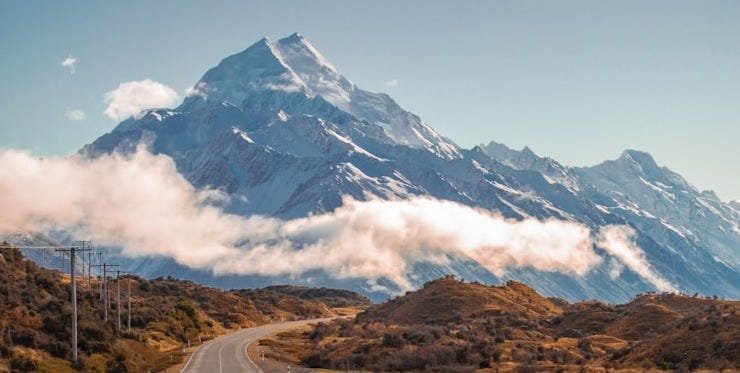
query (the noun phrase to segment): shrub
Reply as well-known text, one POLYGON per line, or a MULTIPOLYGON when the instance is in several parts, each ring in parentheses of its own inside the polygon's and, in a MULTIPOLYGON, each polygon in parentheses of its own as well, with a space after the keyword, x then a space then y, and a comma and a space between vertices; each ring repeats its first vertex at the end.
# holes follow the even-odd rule
POLYGON ((382 340, 382 346, 385 347, 396 348, 400 348, 404 346, 405 344, 404 340, 400 336, 395 334, 385 333, 382 340))
POLYGON ((55 342, 51 342, 46 346, 46 350, 53 356, 59 358, 65 358, 71 350, 71 346, 69 343, 56 341, 55 342))
POLYGON ((330 367, 331 362, 325 349, 320 349, 314 353, 309 355, 302 358, 302 363, 310 368, 325 368, 330 367))
POLYGON ((426 345, 432 343, 437 339, 434 334, 430 331, 428 327, 420 326, 410 330, 403 333, 403 338, 412 344, 420 346, 426 345))
POLYGON ((189 318, 193 319, 197 319, 197 314, 195 306, 190 302, 186 300, 178 300, 176 304, 176 308, 184 312, 189 318))
POLYGON ((37 365, 35 361, 25 356, 15 356, 9 360, 9 365, 11 369, 22 372, 31 372, 37 370, 37 365))
POLYGON ((38 348, 41 346, 45 345, 47 341, 46 336, 42 334, 35 330, 27 328, 23 328, 16 330, 12 330, 8 333, 13 344, 17 344, 23 346, 31 348, 38 348))

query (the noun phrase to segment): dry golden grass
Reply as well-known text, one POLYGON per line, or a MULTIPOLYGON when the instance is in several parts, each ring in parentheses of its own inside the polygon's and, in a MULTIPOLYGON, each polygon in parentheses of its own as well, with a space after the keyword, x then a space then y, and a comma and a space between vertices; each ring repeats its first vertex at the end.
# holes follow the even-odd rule
MULTIPOLYGON (((289 320, 333 316, 339 312, 350 315, 369 303, 366 297, 343 290, 299 288, 287 286, 268 289, 225 291, 171 278, 150 280, 133 277, 127 277, 121 281, 130 282, 133 291, 131 316, 132 326, 131 333, 116 333, 115 306, 109 311, 109 321, 104 322, 96 280, 91 288, 81 277, 78 288, 80 357, 79 369, 96 373, 108 370, 139 372, 158 371, 181 360, 181 346, 189 341, 206 340, 234 329, 265 324, 275 320, 289 320), (341 307, 335 312, 319 299, 341 307)), ((43 269, 24 258, 20 251, 7 245, 0 245, 0 282, 3 286, 0 297, 0 369, 13 370, 12 364, 45 371, 66 371, 63 364, 71 356, 70 277, 57 271, 43 269)))
POLYGON ((529 317, 550 317, 558 314, 563 311, 550 301, 537 293, 531 288, 519 282, 511 281, 501 286, 488 286, 477 283, 468 283, 462 282, 452 277, 445 277, 426 284, 423 288, 415 292, 411 292, 400 298, 372 308, 357 317, 362 321, 371 321, 376 319, 397 324, 418 324, 442 322, 457 318, 488 314, 515 313, 522 313, 529 317))
POLYGON ((293 341, 272 345, 294 355, 310 366, 342 368, 349 361, 367 370, 408 371, 502 372, 506 371, 581 372, 630 372, 710 369, 728 371, 736 370, 740 364, 740 303, 667 294, 649 294, 638 297, 628 304, 616 306, 594 301, 569 304, 544 299, 526 285, 514 282, 499 287, 466 283, 448 277, 427 283, 423 288, 369 309, 358 315, 354 322, 341 320, 319 325, 308 333, 293 334, 293 341), (301 349, 290 350, 289 343, 301 344, 301 349))

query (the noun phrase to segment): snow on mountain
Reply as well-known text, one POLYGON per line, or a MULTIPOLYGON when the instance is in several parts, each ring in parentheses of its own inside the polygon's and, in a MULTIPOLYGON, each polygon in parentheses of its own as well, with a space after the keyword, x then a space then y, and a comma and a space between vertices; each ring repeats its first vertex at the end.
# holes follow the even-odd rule
POLYGON ((487 144, 478 145, 480 149, 489 156, 498 161, 503 163, 508 166, 520 170, 531 170, 540 172, 543 175, 552 183, 559 183, 576 191, 578 190, 578 183, 571 169, 560 164, 556 161, 548 157, 538 157, 529 147, 525 147, 520 151, 514 150, 504 145, 492 141, 487 144))
POLYGON ((613 212, 623 215, 636 208, 646 212, 645 216, 667 229, 694 242, 736 269, 740 268, 740 253, 737 249, 740 238, 740 214, 728 204, 724 203, 711 191, 699 191, 681 176, 665 167, 660 167, 648 153, 627 149, 618 159, 592 167, 576 169, 582 183, 587 184, 608 195, 619 203, 613 212))
POLYGON ((728 202, 730 203, 728 204, 738 212, 740 212, 740 199, 739 199, 728 202))
MULTIPOLYGON (((226 101, 238 107, 255 108, 255 96, 267 91, 282 92, 285 101, 300 99, 300 95, 311 99, 319 97, 329 103, 334 108, 350 114, 359 119, 381 126, 386 136, 380 139, 408 146, 426 149, 442 157, 449 158, 459 157, 458 147, 438 134, 418 117, 404 110, 386 94, 364 91, 340 74, 336 68, 329 62, 302 36, 297 33, 274 42, 264 38, 244 51, 224 59, 219 65, 208 71, 195 86, 211 100, 226 101)), ((320 114, 300 107, 299 114, 320 114)), ((271 109, 277 111, 281 105, 277 105, 271 109)), ((193 95, 192 100, 201 96, 193 95)))
MULTIPOLYGON (((699 193, 678 175, 656 166, 649 155, 631 151, 618 160, 588 169, 572 169, 526 149, 518 152, 495 142, 465 151, 444 138, 415 115, 404 110, 386 94, 366 92, 341 75, 304 37, 295 34, 275 42, 264 38, 243 51, 224 59, 201 78, 185 101, 175 109, 149 110, 125 121, 81 150, 88 158, 117 150, 130 151, 143 141, 154 153, 172 156, 180 172, 197 188, 211 187, 230 195, 227 211, 245 216, 257 214, 287 219, 336 210, 346 195, 362 201, 369 198, 398 199, 424 195, 493 211, 512 219, 555 219, 579 222, 595 230, 611 224, 629 225, 637 230, 637 241, 653 268, 682 291, 740 297, 740 277, 737 268, 738 212, 709 193, 699 193), (714 227, 735 231, 735 235, 713 232, 714 227)), ((630 299, 634 294, 656 289, 648 282, 627 268, 615 275, 616 259, 602 252, 607 260, 583 277, 519 267, 498 278, 467 258, 452 258, 445 265, 425 263, 415 266, 411 275, 418 284, 451 272, 469 280, 492 282, 507 279, 525 280, 543 293, 573 299, 598 298, 616 302, 630 299)), ((223 277, 183 267, 166 258, 141 260, 136 266, 145 275, 175 274, 219 286, 288 282, 351 287, 381 299, 376 290, 382 286, 357 279, 339 281, 324 273, 310 273, 299 278, 223 277)))
POLYGON ((619 159, 589 168, 572 168, 563 166, 550 159, 537 156, 527 148, 521 151, 513 150, 501 144, 493 143, 478 148, 498 161, 516 169, 538 171, 551 182, 560 183, 593 202, 595 208, 602 212, 620 217, 652 241, 642 244, 664 252, 661 256, 672 257, 663 268, 668 273, 678 271, 675 263, 683 263, 683 277, 694 277, 694 281, 707 281, 702 276, 708 277, 708 268, 716 268, 715 282, 725 284, 717 287, 735 287, 730 285, 737 277, 737 258, 740 253, 735 249, 740 243, 737 211, 733 212, 730 205, 724 204, 711 192, 699 192, 681 176, 663 167, 659 167, 649 154, 632 150, 625 151, 619 159))

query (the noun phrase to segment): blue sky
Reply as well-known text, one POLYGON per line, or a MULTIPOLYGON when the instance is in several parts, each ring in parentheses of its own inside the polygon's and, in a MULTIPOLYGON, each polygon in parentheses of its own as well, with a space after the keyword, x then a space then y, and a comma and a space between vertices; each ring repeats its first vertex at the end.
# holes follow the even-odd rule
POLYGON ((117 122, 104 115, 103 95, 125 82, 150 79, 171 87, 180 95, 221 59, 245 48, 263 36, 276 40, 298 30, 346 76, 365 90, 389 92, 402 106, 419 115, 441 133, 465 147, 492 140, 517 148, 527 145, 539 154, 551 156, 570 166, 592 165, 618 156, 625 147, 648 151, 661 163, 682 174, 700 189, 713 189, 726 201, 740 196, 740 1, 471 1, 467 2, 395 1, 350 2, 346 1, 215 1, 211 2, 157 1, 96 2, 92 1, 0 1, 0 148, 24 148, 42 156, 68 154, 113 128, 117 122), (71 56, 76 61, 64 67, 62 61, 71 56))

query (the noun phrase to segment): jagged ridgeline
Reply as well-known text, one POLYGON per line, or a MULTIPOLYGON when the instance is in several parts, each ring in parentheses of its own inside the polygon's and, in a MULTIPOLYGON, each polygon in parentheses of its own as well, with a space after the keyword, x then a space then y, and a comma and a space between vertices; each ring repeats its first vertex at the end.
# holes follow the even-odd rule
POLYGON ((342 290, 301 288, 288 286, 265 289, 225 291, 171 278, 148 280, 133 276, 122 277, 122 290, 127 290, 126 282, 130 282, 132 290, 131 331, 126 328, 126 307, 123 301, 123 330, 117 331, 115 301, 109 313, 109 322, 104 322, 98 279, 93 279, 91 288, 87 286, 87 281, 78 281, 78 306, 79 358, 77 366, 70 365, 71 351, 71 323, 70 282, 67 274, 41 268, 23 256, 19 250, 6 244, 0 244, 0 363, 0 371, 72 372, 81 370, 88 372, 135 372, 158 371, 181 360, 182 346, 189 342, 194 345, 234 329, 259 325, 278 320, 293 320, 336 315, 338 311, 345 312, 351 308, 363 308, 369 306, 369 300, 361 295, 342 290))
MULTIPOLYGON (((681 176, 658 164, 648 153, 630 150, 614 161, 587 168, 570 168, 525 148, 520 152, 495 143, 464 149, 442 136, 416 115, 403 109, 389 95, 365 91, 345 77, 300 34, 275 41, 262 39, 245 50, 228 57, 206 72, 180 106, 173 109, 152 109, 128 119, 81 150, 81 154, 91 159, 116 151, 130 151, 144 142, 153 153, 171 156, 182 175, 197 188, 214 188, 229 196, 225 211, 246 217, 257 215, 286 220, 336 212, 347 196, 360 202, 373 198, 399 201, 421 196, 472 206, 519 222, 526 219, 555 220, 581 224, 595 234, 606 225, 619 225, 634 230, 633 242, 644 252, 644 263, 638 265, 618 255, 595 248, 602 261, 587 273, 536 268, 525 260, 507 270, 493 273, 479 261, 453 253, 445 260, 413 262, 408 270, 406 289, 446 274, 455 274, 466 279, 492 283, 513 279, 528 282, 541 293, 573 300, 594 298, 624 303, 640 292, 671 288, 689 294, 719 295, 735 299, 740 298, 740 215, 737 208, 723 202, 710 192, 700 192, 681 176)), ((193 269, 166 257, 138 259, 134 266, 141 275, 155 277, 167 273, 226 288, 246 283, 261 286, 278 283, 314 284, 355 289, 380 301, 403 288, 385 278, 366 278, 319 269, 297 275, 289 269, 279 276, 249 272, 254 266, 245 266, 244 275, 216 276, 208 269, 193 269)))

